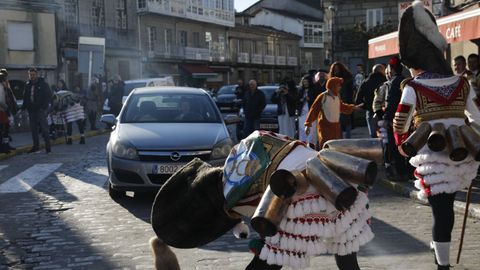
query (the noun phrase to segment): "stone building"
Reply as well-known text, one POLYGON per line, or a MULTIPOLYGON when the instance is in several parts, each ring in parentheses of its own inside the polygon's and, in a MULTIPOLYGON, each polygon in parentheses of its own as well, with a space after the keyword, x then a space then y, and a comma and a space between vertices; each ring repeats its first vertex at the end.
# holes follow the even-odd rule
POLYGON ((23 92, 23 84, 27 80, 28 76, 27 72, 30 67, 34 67, 39 70, 40 76, 44 77, 50 84, 56 81, 56 69, 58 65, 57 56, 55 13, 59 6, 53 0, 37 1, 24 1, 4 0, 0 2, 0 49, 0 67, 8 69, 11 85, 17 98, 20 98, 23 92))
POLYGON ((78 44, 80 36, 105 38, 105 65, 103 74, 94 74, 92 75, 104 76, 109 79, 114 75, 118 74, 125 80, 130 79, 139 78, 140 62, 139 55, 137 13, 135 0, 56 0, 60 6, 57 13, 58 31, 58 39, 60 58, 60 62, 59 73, 61 78, 65 79, 70 88, 78 85, 84 88, 86 87, 86 74, 82 74, 78 72, 78 44))
POLYGON ((243 12, 252 16, 251 25, 256 25, 268 27, 300 36, 299 43, 300 50, 298 56, 300 72, 304 73, 311 69, 326 68, 331 61, 328 42, 328 30, 325 26, 324 19, 324 9, 321 1, 297 0, 260 0, 243 12))
POLYGON ((253 79, 257 80, 261 84, 267 84, 278 83, 286 77, 297 80, 301 76, 298 66, 298 56, 300 51, 299 46, 300 36, 270 28, 260 26, 250 25, 251 16, 244 14, 237 14, 236 26, 228 31, 228 41, 230 50, 231 68, 232 74, 229 81, 236 83, 239 79, 246 81, 253 79))

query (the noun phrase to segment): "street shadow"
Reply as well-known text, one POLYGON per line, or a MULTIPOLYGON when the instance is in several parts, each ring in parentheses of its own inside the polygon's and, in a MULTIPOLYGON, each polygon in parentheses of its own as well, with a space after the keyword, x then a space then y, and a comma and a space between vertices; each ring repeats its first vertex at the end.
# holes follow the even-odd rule
POLYGON ((136 192, 133 196, 129 196, 128 192, 126 196, 116 199, 113 200, 117 203, 138 219, 150 224, 150 217, 152 206, 157 192, 136 192))
POLYGON ((396 254, 414 254, 428 251, 429 247, 427 244, 394 226, 381 220, 373 217, 371 227, 375 235, 373 240, 360 249, 361 256, 378 256, 396 254))

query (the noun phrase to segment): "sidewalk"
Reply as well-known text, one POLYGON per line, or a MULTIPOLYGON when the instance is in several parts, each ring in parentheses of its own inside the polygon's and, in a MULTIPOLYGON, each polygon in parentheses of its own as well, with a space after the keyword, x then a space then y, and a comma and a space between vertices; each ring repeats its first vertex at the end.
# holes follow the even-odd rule
MULTIPOLYGON (((379 184, 400 194, 406 197, 409 197, 420 202, 424 204, 428 204, 428 200, 421 200, 417 198, 417 194, 418 190, 414 186, 414 180, 410 180, 407 182, 396 182, 386 179, 385 174, 384 166, 380 166, 378 171, 377 182, 376 184, 379 184)), ((473 184, 469 209, 469 216, 475 218, 480 219, 480 177, 479 175, 473 180, 473 184)), ((455 210, 456 211, 462 214, 464 213, 466 206, 466 201, 467 189, 457 192, 456 199, 454 206, 455 210)), ((352 138, 365 138, 369 137, 368 130, 366 127, 358 127, 352 130, 352 138)))
MULTIPOLYGON (((12 140, 10 144, 11 146, 17 149, 8 154, 4 154, 0 153, 0 160, 4 160, 16 155, 27 153, 32 147, 32 141, 31 132, 12 132, 11 134, 12 140)), ((108 133, 109 131, 104 128, 102 123, 102 125, 96 125, 100 128, 98 130, 92 131, 91 130, 85 131, 85 137, 90 137, 108 133)), ((74 125, 72 134, 72 138, 74 143, 80 139, 80 135, 78 131, 78 127, 74 125)), ((51 141, 51 145, 65 144, 67 142, 63 136, 51 141)), ((44 144, 43 139, 40 134, 40 149, 44 149, 44 144)))

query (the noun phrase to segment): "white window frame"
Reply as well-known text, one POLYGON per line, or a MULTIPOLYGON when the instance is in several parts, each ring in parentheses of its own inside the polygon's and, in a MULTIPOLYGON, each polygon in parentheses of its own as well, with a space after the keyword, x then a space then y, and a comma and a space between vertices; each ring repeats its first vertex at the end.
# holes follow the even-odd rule
POLYGON ((383 9, 381 8, 377 8, 379 9, 367 9, 366 12, 366 25, 367 29, 370 29, 378 25, 384 24, 383 23, 383 9))
POLYGON ((304 46, 311 47, 320 47, 323 45, 324 41, 323 35, 324 29, 324 23, 318 22, 311 22, 305 21, 304 24, 304 46))
POLYGON ((164 51, 166 54, 170 54, 172 51, 173 36, 173 32, 172 29, 170 29, 166 28, 168 29, 164 29, 164 51))
POLYGON ((156 39, 157 41, 156 32, 156 27, 152 26, 148 26, 150 27, 147 27, 147 39, 148 37, 147 43, 148 51, 152 52, 155 51, 156 39))
POLYGON ((34 51, 34 39, 33 26, 32 22, 10 21, 7 22, 8 44, 8 49, 18 51, 34 51))

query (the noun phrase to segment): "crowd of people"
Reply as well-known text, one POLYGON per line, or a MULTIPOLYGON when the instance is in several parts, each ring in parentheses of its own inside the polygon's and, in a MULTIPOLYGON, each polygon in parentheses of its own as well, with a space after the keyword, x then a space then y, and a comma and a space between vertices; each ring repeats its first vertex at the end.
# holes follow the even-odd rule
POLYGON ((15 115, 21 113, 28 113, 29 127, 31 132, 33 145, 28 153, 38 152, 40 148, 39 135, 43 137, 46 153, 51 153, 51 140, 64 136, 66 144, 70 146, 73 142, 72 135, 74 122, 80 134, 79 144, 85 144, 85 127, 89 124, 90 130, 98 130, 97 123, 99 116, 102 112, 105 99, 107 97, 111 114, 118 115, 121 109, 124 89, 124 84, 120 76, 116 75, 110 82, 108 92, 106 82, 102 82, 100 77, 94 77, 87 91, 78 86, 74 86, 72 90, 69 90, 64 80, 60 79, 55 85, 49 86, 45 79, 40 77, 36 68, 29 68, 28 73, 28 79, 25 84, 22 99, 22 104, 19 108, 8 80, 8 73, 6 69, 0 69, 0 134, 1 140, 0 153, 8 153, 15 149, 10 143, 12 139, 10 129, 14 122, 15 115))

